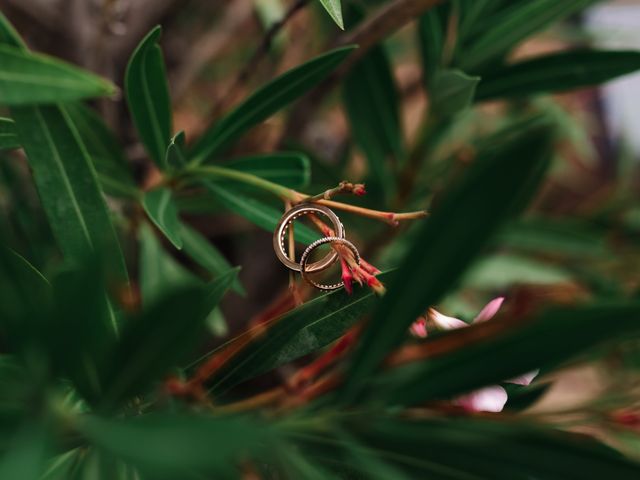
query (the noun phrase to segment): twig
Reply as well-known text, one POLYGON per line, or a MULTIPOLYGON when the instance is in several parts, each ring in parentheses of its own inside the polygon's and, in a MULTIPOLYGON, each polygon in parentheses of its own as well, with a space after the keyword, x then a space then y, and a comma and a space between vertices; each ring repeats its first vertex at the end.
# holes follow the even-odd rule
MULTIPOLYGON (((294 271, 289 271, 289 289, 293 298, 296 307, 302 305, 304 301, 298 287, 294 271)), ((295 232, 293 222, 290 222, 288 230, 288 254, 290 259, 294 262, 296 261, 295 232)), ((289 210, 292 206, 290 201, 285 201, 285 209, 289 210)))
MULTIPOLYGON (((282 199, 298 203, 306 201, 313 197, 275 183, 252 174, 214 165, 199 166, 195 165, 187 169, 184 173, 183 180, 209 178, 226 178, 248 184, 276 195, 282 199)), ((332 208, 353 213, 362 216, 383 221, 391 225, 395 226, 401 221, 423 218, 428 214, 424 211, 420 211, 401 213, 375 210, 331 200, 320 199, 313 202, 332 208)))
POLYGON ((419 211, 400 213, 376 210, 340 202, 329 200, 320 199, 313 202, 338 210, 345 211, 365 217, 383 221, 393 226, 397 226, 400 221, 414 220, 424 218, 428 215, 426 211, 419 211))
POLYGON ((215 411, 219 413, 238 413, 253 410, 271 405, 281 400, 286 397, 286 389, 283 387, 277 387, 249 398, 225 405, 215 406, 215 411))

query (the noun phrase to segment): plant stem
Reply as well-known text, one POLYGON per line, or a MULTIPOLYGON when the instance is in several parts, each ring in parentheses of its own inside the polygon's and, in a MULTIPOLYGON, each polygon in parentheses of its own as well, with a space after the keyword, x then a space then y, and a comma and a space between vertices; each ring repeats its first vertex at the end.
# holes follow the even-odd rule
POLYGON ((208 165, 206 166, 197 166, 187 169, 186 172, 189 176, 197 178, 201 176, 223 178, 234 180, 247 184, 272 193, 285 200, 298 201, 299 193, 291 189, 249 173, 223 167, 208 165))
POLYGON ((399 221, 423 218, 428 214, 424 211, 399 213, 375 210, 331 200, 319 199, 264 179, 252 174, 218 166, 208 165, 206 166, 193 166, 186 169, 183 175, 190 179, 196 179, 202 177, 226 178, 244 183, 274 194, 286 201, 290 201, 294 204, 306 201, 311 201, 332 208, 353 213, 362 216, 383 221, 395 226, 399 221))

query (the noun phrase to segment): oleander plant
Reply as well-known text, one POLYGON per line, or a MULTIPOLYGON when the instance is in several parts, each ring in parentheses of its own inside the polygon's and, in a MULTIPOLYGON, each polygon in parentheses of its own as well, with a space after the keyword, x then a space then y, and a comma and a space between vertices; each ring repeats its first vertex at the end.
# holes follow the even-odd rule
MULTIPOLYGON (((189 101, 176 101, 175 59, 201 44, 165 49, 160 25, 137 37, 122 67, 108 77, 39 50, 9 13, 0 11, 0 480, 286 479, 640 479, 640 202, 637 163, 622 141, 604 150, 596 106, 599 85, 640 69, 640 51, 600 50, 581 27, 580 16, 598 0, 334 0, 216 2, 222 19, 207 37, 207 46, 227 36, 209 73, 200 74, 189 101), (326 270, 299 275, 279 263, 274 248, 305 272, 301 254, 334 260, 326 270), (244 6, 262 22, 259 33, 243 35, 245 24, 231 25, 244 6), (325 293, 304 280, 310 275, 321 284, 340 282, 340 287, 325 293), (294 207, 311 213, 282 224, 281 217, 294 207), (334 225, 310 206, 340 215, 334 225)), ((184 1, 181 24, 196 21, 184 1)))

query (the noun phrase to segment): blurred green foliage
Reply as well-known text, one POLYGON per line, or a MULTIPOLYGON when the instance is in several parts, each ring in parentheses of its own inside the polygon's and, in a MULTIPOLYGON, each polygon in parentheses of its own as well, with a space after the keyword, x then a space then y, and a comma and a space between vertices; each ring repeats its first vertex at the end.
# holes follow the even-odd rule
MULTIPOLYGON (((422 87, 428 98, 416 136, 407 133, 391 44, 381 37, 352 63, 355 46, 337 47, 277 76, 209 126, 195 141, 173 130, 172 110, 158 26, 149 32, 132 54, 123 83, 130 116, 159 180, 149 185, 139 182, 117 137, 84 99, 114 95, 113 84, 67 63, 30 51, 0 12, 0 320, 0 478, 27 480, 83 479, 328 478, 558 479, 599 478, 634 479, 640 476, 639 456, 625 455, 595 437, 571 432, 569 422, 519 414, 548 390, 546 375, 583 359, 615 366, 620 378, 631 379, 629 389, 573 412, 580 422, 628 447, 639 442, 628 428, 639 417, 615 416, 617 410, 638 401, 633 384, 640 360, 638 282, 637 199, 622 167, 605 200, 567 220, 541 208, 523 216, 566 151, 566 137, 584 138, 554 101, 540 101, 537 96, 600 84, 640 68, 640 53, 584 48, 513 61, 512 54, 526 39, 596 3, 592 0, 453 0, 437 2, 419 18, 411 46, 422 58, 422 87), (358 204, 387 211, 429 207, 430 217, 396 233, 354 221, 369 253, 395 268, 378 276, 389 288, 383 298, 362 287, 349 296, 342 289, 284 309, 282 315, 254 325, 199 358, 209 324, 222 321, 220 303, 230 291, 248 296, 236 269, 209 239, 186 220, 187 204, 204 206, 210 216, 226 210, 270 231, 281 217, 280 200, 291 201, 321 192, 350 171, 346 163, 361 150, 370 194, 358 204), (331 79, 341 79, 342 94, 323 103, 342 106, 351 134, 345 162, 327 162, 315 151, 280 151, 235 157, 228 151, 256 126, 331 79), (413 322, 437 303, 468 315, 479 301, 509 291, 514 305, 501 320, 417 339, 407 333, 413 322), (543 382, 510 388, 509 414, 473 416, 450 401, 457 396, 534 370, 541 369, 543 382), (354 347, 340 352, 318 382, 300 389, 280 379, 264 382, 265 374, 289 372, 330 350, 335 341, 354 340, 354 347), (489 100, 498 101, 497 114, 484 111, 489 100)), ((340 28, 362 25, 388 5, 370 2, 320 0, 340 28)), ((296 226, 297 239, 306 244, 319 237, 310 227, 296 226)))

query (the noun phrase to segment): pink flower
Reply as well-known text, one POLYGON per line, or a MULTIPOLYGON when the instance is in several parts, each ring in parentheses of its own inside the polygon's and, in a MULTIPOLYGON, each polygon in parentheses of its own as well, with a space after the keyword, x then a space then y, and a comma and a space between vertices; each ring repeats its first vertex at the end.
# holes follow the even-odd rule
POLYGON ((348 294, 352 294, 353 290, 352 283, 354 279, 353 275, 346 262, 344 258, 340 257, 341 268, 342 272, 342 280, 344 284, 344 287, 348 294))
POLYGON ((461 396, 455 399, 454 403, 468 411, 475 412, 481 411, 486 412, 501 412, 508 399, 507 393, 503 387, 494 385, 482 388, 461 396))
MULTIPOLYGON (((463 395, 454 400, 454 404, 461 406, 468 411, 501 412, 508 399, 507 391, 501 386, 495 385, 482 388, 463 395)), ((410 333, 419 338, 425 338, 430 330, 450 330, 468 327, 467 323, 457 318, 445 315, 430 307, 426 318, 420 317, 410 326, 410 333)), ((474 319, 471 324, 487 321, 494 317, 504 302, 504 297, 497 297, 489 302, 474 319)), ((540 370, 535 370, 506 381, 506 382, 525 386, 529 385, 538 374, 540 370)))
MULTIPOLYGON (((357 263, 351 251, 341 246, 337 246, 336 250, 340 256, 342 264, 342 273, 343 279, 351 274, 350 282, 355 280, 359 285, 366 285, 379 295, 383 295, 386 291, 385 286, 375 277, 381 271, 361 258, 359 263, 357 263)), ((351 293, 350 289, 346 289, 348 293, 351 293)), ((345 280, 345 287, 347 282, 345 280)))
POLYGON ((410 326, 410 333, 414 336, 420 338, 426 338, 427 334, 426 321, 424 317, 420 317, 410 326))

